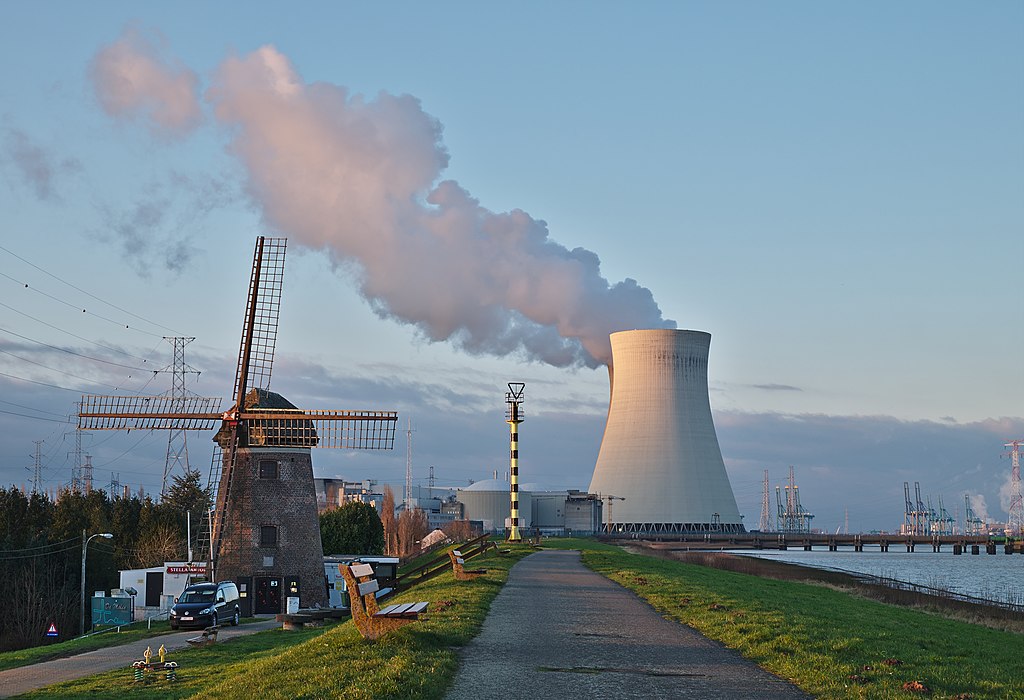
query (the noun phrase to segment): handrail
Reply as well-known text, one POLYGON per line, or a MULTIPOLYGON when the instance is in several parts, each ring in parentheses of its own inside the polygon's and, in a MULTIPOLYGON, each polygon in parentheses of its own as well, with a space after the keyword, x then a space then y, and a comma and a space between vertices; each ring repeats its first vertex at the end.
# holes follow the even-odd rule
POLYGON ((116 630, 119 634, 122 628, 130 627, 136 623, 147 622, 147 629, 151 629, 152 621, 159 620, 168 616, 170 610, 164 610, 148 617, 144 617, 138 620, 134 620, 128 623, 119 624, 92 631, 74 638, 75 639, 82 639, 108 632, 116 630))
MULTIPOLYGON (((450 559, 446 549, 445 553, 420 566, 397 577, 395 581, 396 590, 403 587, 407 581, 414 578, 418 582, 426 580, 450 568, 450 559)), ((478 554, 485 549, 480 544, 487 540, 490 535, 484 534, 456 546, 468 549, 473 548, 478 548, 465 558, 478 554)))

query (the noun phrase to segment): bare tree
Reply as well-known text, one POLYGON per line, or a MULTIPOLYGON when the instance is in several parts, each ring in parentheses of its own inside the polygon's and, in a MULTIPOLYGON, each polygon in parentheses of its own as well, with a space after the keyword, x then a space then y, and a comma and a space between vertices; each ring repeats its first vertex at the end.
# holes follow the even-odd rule
POLYGON ((404 558, 417 553, 419 549, 419 542, 428 532, 428 522, 425 512, 418 508, 410 510, 403 510, 398 519, 398 540, 400 556, 404 558))
POLYGON ((139 538, 135 555, 135 565, 140 568, 160 565, 167 561, 180 560, 184 558, 185 548, 185 541, 181 534, 170 524, 162 523, 143 533, 139 538))
POLYGON ((474 528, 469 520, 453 520, 442 528, 446 535, 456 541, 466 541, 479 534, 478 528, 474 528))
POLYGON ((15 570, 6 587, 9 594, 5 628, 0 643, 0 648, 17 648, 34 645, 43 637, 50 623, 55 623, 67 639, 77 627, 79 592, 67 581, 70 568, 62 561, 45 562, 40 558, 32 558, 15 570))

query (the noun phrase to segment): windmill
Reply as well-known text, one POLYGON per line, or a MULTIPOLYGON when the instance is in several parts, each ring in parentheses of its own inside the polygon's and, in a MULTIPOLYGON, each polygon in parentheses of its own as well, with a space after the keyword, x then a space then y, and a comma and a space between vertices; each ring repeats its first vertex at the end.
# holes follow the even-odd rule
POLYGON ((209 485, 216 489, 210 523, 209 577, 254 585, 253 612, 280 612, 282 589, 301 598, 301 605, 326 604, 321 546, 310 448, 393 449, 397 412, 377 411, 301 410, 269 389, 276 343, 287 238, 257 238, 234 386, 232 408, 220 413, 220 399, 194 396, 83 396, 79 412, 79 429, 211 430, 219 425, 209 485))

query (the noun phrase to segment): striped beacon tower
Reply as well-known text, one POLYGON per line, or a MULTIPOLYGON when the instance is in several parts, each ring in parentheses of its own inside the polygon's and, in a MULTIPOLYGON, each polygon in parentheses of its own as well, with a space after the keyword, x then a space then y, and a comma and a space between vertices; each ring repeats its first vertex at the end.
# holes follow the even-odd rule
POLYGON ((511 542, 518 542, 522 540, 521 534, 519 530, 519 500, 518 469, 518 425, 524 420, 520 404, 522 403, 525 383, 519 382, 512 382, 508 384, 509 390, 506 394, 507 411, 506 420, 510 427, 510 524, 507 540, 511 542))

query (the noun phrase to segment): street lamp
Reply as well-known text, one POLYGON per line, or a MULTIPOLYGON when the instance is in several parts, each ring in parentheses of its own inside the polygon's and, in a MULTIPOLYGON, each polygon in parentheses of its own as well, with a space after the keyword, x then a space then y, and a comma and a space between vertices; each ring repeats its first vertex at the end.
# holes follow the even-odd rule
POLYGON ((86 572, 86 557, 88 544, 94 537, 101 537, 107 539, 112 539, 114 534, 108 533, 96 533, 86 538, 86 530, 83 530, 82 541, 83 541, 82 550, 81 585, 80 632, 84 636, 85 600, 86 584, 85 580, 86 572))

